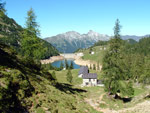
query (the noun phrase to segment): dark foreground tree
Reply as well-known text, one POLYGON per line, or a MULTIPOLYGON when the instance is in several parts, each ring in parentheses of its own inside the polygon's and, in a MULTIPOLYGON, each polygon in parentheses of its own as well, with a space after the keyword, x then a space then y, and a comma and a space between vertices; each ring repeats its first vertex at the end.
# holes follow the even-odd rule
POLYGON ((110 40, 109 45, 109 49, 106 54, 103 60, 103 69, 102 67, 104 74, 103 74, 105 86, 105 91, 109 92, 109 94, 112 94, 116 96, 120 96, 124 98, 125 97, 132 97, 134 93, 134 91, 132 87, 132 83, 131 83, 130 79, 127 78, 127 74, 130 74, 124 69, 126 68, 124 64, 123 59, 122 48, 123 42, 120 37, 120 26, 118 18, 117 20, 114 29, 114 35, 113 39, 110 40))

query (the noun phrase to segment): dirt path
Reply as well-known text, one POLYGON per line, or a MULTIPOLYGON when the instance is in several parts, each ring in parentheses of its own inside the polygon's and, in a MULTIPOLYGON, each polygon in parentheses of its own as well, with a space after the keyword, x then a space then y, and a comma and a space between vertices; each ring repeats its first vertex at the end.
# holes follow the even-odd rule
POLYGON ((135 105, 135 106, 128 108, 124 108, 120 110, 116 111, 117 110, 112 110, 108 108, 100 108, 100 103, 103 103, 107 105, 108 104, 103 101, 102 100, 102 99, 105 94, 103 93, 99 98, 98 100, 90 98, 86 98, 85 101, 86 102, 90 105, 96 110, 100 112, 107 113, 150 113, 150 100, 146 100, 140 103, 135 105))
POLYGON ((116 111, 108 109, 110 108, 106 108, 104 109, 105 108, 100 108, 99 104, 100 106, 100 102, 101 103, 107 104, 103 101, 102 100, 102 99, 105 94, 102 94, 99 98, 98 100, 88 99, 86 97, 85 102, 86 102, 91 105, 94 109, 100 112, 107 113, 119 113, 116 111))

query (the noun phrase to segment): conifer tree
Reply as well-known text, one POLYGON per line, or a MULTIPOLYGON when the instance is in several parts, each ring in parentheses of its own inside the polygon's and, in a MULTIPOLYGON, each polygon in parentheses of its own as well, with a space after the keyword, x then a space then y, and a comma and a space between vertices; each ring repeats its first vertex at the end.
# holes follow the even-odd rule
POLYGON ((26 22, 26 27, 28 30, 29 31, 37 36, 41 35, 40 34, 40 32, 38 28, 39 28, 39 26, 37 22, 36 23, 36 18, 37 18, 35 14, 33 9, 31 7, 30 9, 27 13, 26 22))
POLYGON ((72 74, 70 70, 70 68, 67 73, 67 81, 70 83, 72 83, 72 78, 73 80, 72 74))
POLYGON ((62 62, 61 61, 60 67, 61 71, 64 67, 64 66, 62 62))
POLYGON ((74 61, 71 61, 70 68, 70 69, 74 69, 73 62, 74 61))
POLYGON ((68 69, 69 69, 69 65, 67 60, 65 58, 65 68, 68 69))
POLYGON ((117 19, 115 24, 114 31, 114 38, 119 38, 120 40, 120 33, 121 27, 119 19, 117 19))
POLYGON ((133 96, 134 92, 134 91, 132 87, 132 82, 131 84, 130 80, 126 80, 126 74, 124 70, 122 59, 122 41, 120 37, 120 26, 118 18, 117 20, 114 29, 114 38, 110 40, 109 45, 109 49, 106 54, 103 60, 103 69, 102 67, 104 74, 103 74, 105 86, 105 91, 109 92, 109 94, 113 94, 117 96, 118 96, 117 94, 119 93, 121 97, 125 97, 125 96, 129 97, 133 96))
POLYGON ((52 73, 52 77, 56 80, 56 74, 54 70, 52 73))
POLYGON ((39 38, 38 37, 40 33, 38 29, 39 26, 38 25, 36 21, 36 17, 34 12, 32 8, 27 12, 26 25, 26 27, 21 35, 22 37, 21 43, 22 53, 25 57, 34 59, 38 59, 42 58, 47 49, 48 48, 43 48, 43 44, 39 38))

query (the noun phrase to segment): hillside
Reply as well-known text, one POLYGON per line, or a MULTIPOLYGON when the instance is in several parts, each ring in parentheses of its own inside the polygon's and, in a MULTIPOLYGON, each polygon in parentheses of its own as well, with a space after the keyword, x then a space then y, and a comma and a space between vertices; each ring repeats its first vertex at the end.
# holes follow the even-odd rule
MULTIPOLYGON (((134 93, 134 98, 129 102, 123 102, 123 100, 117 99, 116 99, 109 97, 107 93, 105 92, 103 87, 84 87, 81 89, 88 91, 84 93, 83 92, 85 104, 89 104, 95 111, 86 111, 85 109, 85 112, 96 113, 142 113, 149 113, 150 111, 148 106, 150 105, 149 97, 146 96, 149 95, 149 88, 147 87, 143 87, 139 85, 135 84, 134 87, 135 92, 134 93)), ((66 79, 67 70, 62 70, 64 71, 55 71, 57 80, 62 83, 68 84, 66 83, 68 83, 66 79)), ((72 72, 73 80, 73 85, 80 86, 82 83, 82 79, 77 76, 79 70, 77 69, 75 69, 70 72, 72 72)), ((89 71, 96 74, 97 72, 99 80, 102 76, 101 75, 102 73, 98 71, 89 69, 91 70, 89 71)), ((53 72, 52 70, 49 72, 53 72)), ((83 107, 81 103, 82 108, 83 107)))
MULTIPOLYGON (((20 56, 16 55, 15 51, 8 46, 3 44, 0 44, 0 73, 0 112, 12 112, 10 113, 24 112, 47 113, 45 112, 60 113, 83 113, 87 112, 94 113, 108 112, 109 113, 128 112, 128 110, 139 113, 143 112, 145 113, 149 112, 148 106, 150 105, 149 100, 149 87, 143 87, 139 84, 134 84, 134 96, 131 102, 123 102, 123 100, 111 98, 106 94, 103 87, 82 87, 84 88, 78 87, 82 84, 82 79, 78 77, 78 70, 72 70, 73 79, 73 83, 69 84, 66 79, 67 70, 60 71, 56 71, 56 80, 53 75, 51 75, 52 71, 48 72, 48 70, 44 69, 38 64, 34 63, 31 59, 23 59, 20 56)), ((98 73, 98 78, 102 78, 101 73, 94 70, 90 70, 90 72, 98 73)))
POLYGON ((59 34, 56 36, 45 38, 46 41, 50 43, 57 48, 60 52, 71 53, 75 51, 80 48, 87 48, 91 46, 96 42, 100 40, 108 40, 109 38, 109 36, 101 34, 98 33, 91 30, 86 34, 81 34, 77 32, 73 31, 68 32, 61 34, 59 34))
POLYGON ((109 47, 108 44, 109 41, 99 41, 97 42, 92 46, 88 48, 84 49, 79 49, 75 52, 77 53, 81 53, 80 52, 84 54, 85 55, 81 57, 83 61, 84 60, 86 61, 89 60, 92 62, 98 63, 102 65, 102 61, 105 55, 106 51, 108 48, 109 47))
POLYGON ((36 64, 32 61, 26 60, 16 56, 15 52, 7 46, 2 44, 0 44, 0 63, 0 112, 9 112, 13 113, 22 112, 29 112, 44 113, 47 111, 49 111, 53 113, 61 113, 63 112, 68 113, 72 112, 73 113, 78 112, 83 113, 87 111, 95 113, 96 111, 91 107, 83 101, 84 96, 83 94, 87 91, 85 90, 76 88, 71 85, 67 83, 60 83, 56 81, 50 73, 46 70, 41 68, 40 65, 36 64))
MULTIPOLYGON (((20 35, 23 30, 23 28, 19 25, 16 23, 14 19, 10 18, 6 15, 0 15, 0 42, 8 45, 13 47, 17 52, 17 53, 21 54, 21 46, 20 48, 21 44, 20 46, 21 42, 20 44, 21 37, 20 35)), ((40 39, 42 43, 43 41, 43 48, 45 48, 46 46, 47 50, 47 51, 42 59, 47 58, 49 58, 51 56, 58 55, 59 53, 55 47, 54 47, 49 43, 48 43, 45 41, 41 39, 40 39)))
MULTIPOLYGON (((98 63, 102 64, 102 61, 105 55, 106 51, 109 47, 108 43, 110 42, 108 41, 99 41, 94 44, 94 45, 89 48, 83 49, 79 49, 76 51, 74 52, 81 52, 85 55, 81 58, 84 60, 87 60, 94 61, 98 63), (91 54, 91 52, 94 52, 94 54, 91 54)), ((133 45, 137 43, 138 42, 133 39, 128 39, 124 41, 128 42, 126 43, 133 45)), ((141 39, 140 41, 144 39, 145 38, 141 39)), ((145 48, 146 50, 146 47, 145 48)))
POLYGON ((123 35, 125 36, 121 36, 123 40, 134 39, 132 40, 138 41, 144 37, 149 37, 150 35, 139 36, 133 35, 123 35))
POLYGON ((18 50, 20 37, 19 35, 23 29, 20 25, 17 24, 14 20, 10 18, 5 15, 0 15, 0 41, 8 45, 12 46, 16 49, 18 50))

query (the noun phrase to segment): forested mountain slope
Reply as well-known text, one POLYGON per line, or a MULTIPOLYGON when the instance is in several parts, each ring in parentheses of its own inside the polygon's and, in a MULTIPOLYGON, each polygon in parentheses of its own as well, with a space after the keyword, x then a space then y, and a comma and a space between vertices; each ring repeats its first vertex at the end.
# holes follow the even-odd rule
MULTIPOLYGON (((22 31, 23 33, 23 28, 19 25, 16 23, 14 19, 10 18, 6 15, 4 14, 0 14, 0 42, 4 44, 6 44, 13 47, 17 52, 17 53, 21 54, 21 44, 20 42, 22 37, 21 36, 22 31)), ((51 56, 58 55, 59 53, 55 47, 54 47, 49 43, 41 39, 40 39, 43 44, 43 48, 47 48, 47 51, 46 51, 44 56, 40 58, 43 58, 41 59, 48 58, 51 56)))

